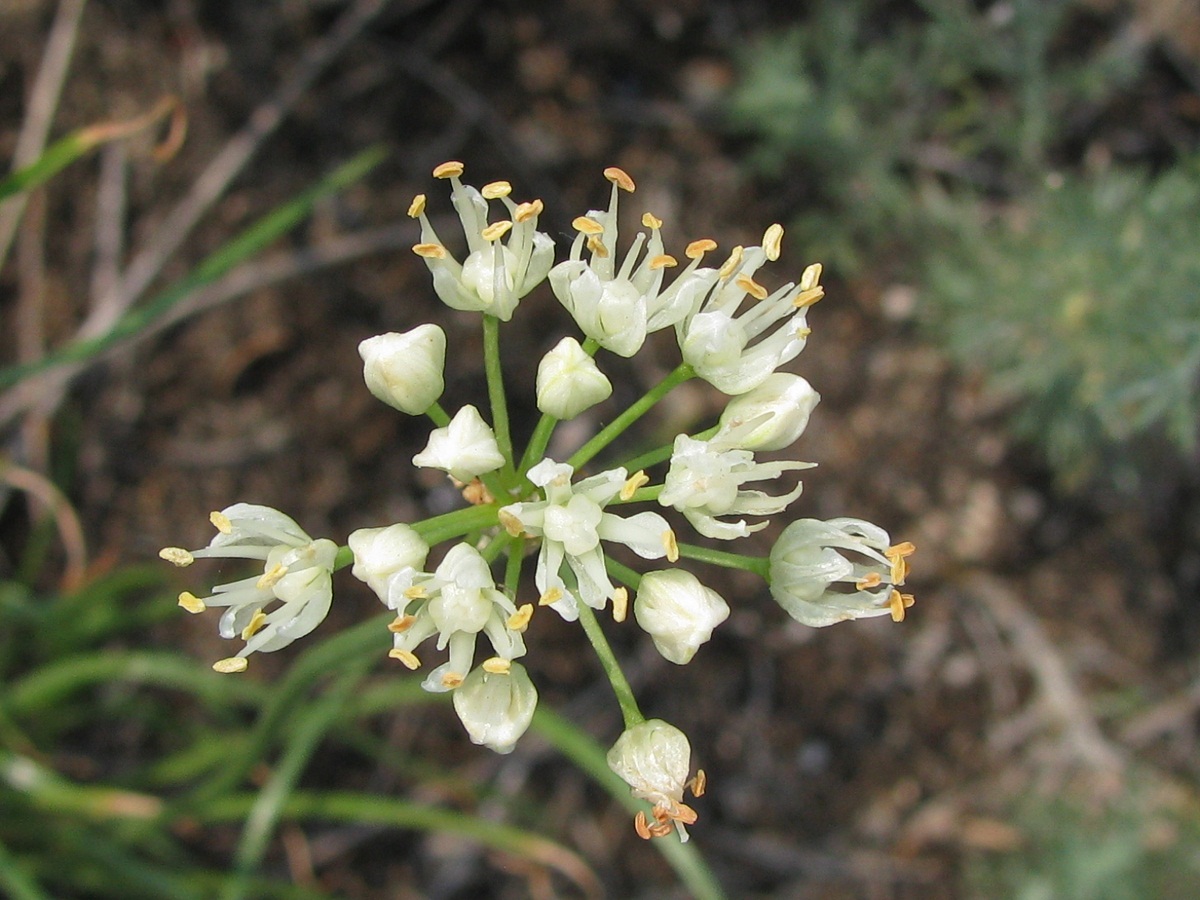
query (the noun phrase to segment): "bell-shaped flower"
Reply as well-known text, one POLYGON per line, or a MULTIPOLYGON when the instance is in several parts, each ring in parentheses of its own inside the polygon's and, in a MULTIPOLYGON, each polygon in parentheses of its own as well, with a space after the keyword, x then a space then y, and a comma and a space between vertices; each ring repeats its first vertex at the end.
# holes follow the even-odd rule
POLYGON ((406 579, 406 586, 411 583, 412 577, 423 569, 430 548, 415 530, 406 524, 399 523, 385 527, 359 529, 349 535, 348 544, 354 557, 352 573, 355 577, 367 583, 377 595, 387 598, 389 581, 398 576, 406 579))
POLYGON ((680 665, 688 663, 701 645, 709 640, 714 629, 729 616, 729 607, 719 594, 703 585, 692 573, 681 568, 648 572, 641 579, 634 605, 634 615, 641 628, 649 634, 661 655, 669 661, 680 665))
POLYGON ((908 542, 893 545, 886 531, 868 522, 851 518, 839 518, 826 521, 804 519, 793 522, 780 535, 770 553, 768 577, 772 597, 797 621, 813 627, 822 627, 846 620, 890 614, 895 621, 902 621, 914 598, 897 590, 904 583, 909 567, 906 557, 916 549, 908 542))
POLYGON ((613 390, 609 380, 599 369, 593 358, 585 352, 575 338, 565 337, 543 357, 538 368, 536 380, 536 400, 539 411, 561 420, 572 419, 583 411, 608 398, 613 390))
POLYGON ((410 415, 422 415, 439 399, 444 389, 443 371, 445 362, 446 338, 442 328, 433 324, 425 324, 403 333, 388 333, 368 338, 360 343, 359 352, 364 362, 364 380, 372 394, 385 403, 410 415))
POLYGON ((453 694, 454 708, 473 743, 486 746, 500 754, 508 754, 527 729, 536 709, 538 694, 524 667, 518 663, 510 663, 507 668, 498 666, 490 667, 486 663, 472 671, 453 694))
POLYGON ((193 614, 211 607, 226 607, 219 623, 219 634, 228 640, 240 636, 246 643, 236 656, 218 661, 213 668, 220 672, 245 671, 250 653, 275 651, 310 633, 327 616, 332 600, 331 575, 339 548, 332 540, 310 538, 293 519, 272 508, 239 502, 209 517, 218 532, 207 547, 192 551, 172 547, 163 549, 159 556, 179 566, 188 566, 197 558, 239 558, 263 561, 263 574, 215 586, 211 596, 200 598, 186 591, 179 596, 179 605, 193 614))
POLYGON ((413 463, 420 467, 436 468, 447 472, 459 482, 466 483, 481 475, 494 471, 502 466, 505 460, 499 448, 493 431, 473 405, 467 405, 460 409, 447 425, 433 430, 425 448, 413 458, 413 463))
POLYGON ((753 452, 746 450, 721 448, 713 441, 698 440, 682 434, 676 437, 669 469, 658 499, 661 505, 676 508, 701 534, 711 538, 727 540, 743 537, 766 526, 766 521, 751 525, 743 519, 733 522, 721 520, 718 516, 737 515, 770 516, 783 510, 801 494, 802 483, 783 495, 771 496, 762 491, 742 489, 743 483, 776 479, 784 472, 811 468, 814 464, 794 461, 755 462, 753 452))
POLYGON ((522 635, 532 613, 532 604, 519 610, 504 593, 496 588, 487 564, 479 552, 469 544, 461 543, 451 548, 433 573, 405 572, 389 580, 384 602, 398 614, 389 627, 394 636, 390 655, 414 671, 422 664, 414 651, 424 641, 436 633, 438 651, 449 649, 447 661, 431 670, 421 685, 429 692, 443 692, 457 688, 472 669, 478 634, 485 633, 498 660, 509 661, 526 653, 522 635))
POLYGON ((804 378, 790 373, 775 372, 757 387, 730 400, 720 418, 718 433, 711 439, 714 445, 753 451, 770 451, 784 449, 796 441, 806 428, 811 414, 821 397, 804 378))
POLYGON ((578 601, 600 610, 616 591, 607 573, 601 541, 623 544, 645 559, 678 558, 675 537, 666 520, 656 513, 645 512, 624 518, 603 509, 621 493, 627 482, 624 468, 607 471, 571 484, 572 466, 545 459, 527 472, 531 482, 542 489, 545 500, 514 503, 499 510, 500 521, 513 536, 527 534, 542 538, 535 578, 543 605, 549 605, 570 622, 578 618, 578 601), (572 583, 563 580, 564 565, 572 583))
POLYGON ((610 351, 626 358, 636 354, 648 334, 679 322, 690 312, 714 280, 714 270, 697 268, 705 252, 717 247, 711 240, 694 241, 685 251, 691 262, 666 288, 663 284, 666 269, 679 265, 675 258, 665 253, 660 231, 663 222, 647 212, 641 220, 648 233, 639 233, 618 267, 616 258, 618 235, 618 196, 621 191, 633 192, 636 186, 623 170, 611 166, 603 174, 613 184, 608 211, 591 210, 573 223, 578 233, 568 259, 550 270, 550 284, 556 296, 586 335, 610 351), (591 259, 582 259, 585 248, 591 259))
POLYGON ((478 190, 459 181, 464 166, 459 162, 446 162, 434 169, 433 177, 450 180, 452 187, 452 202, 461 222, 467 243, 467 256, 461 264, 452 257, 425 214, 426 195, 418 195, 410 205, 409 216, 420 220, 421 242, 412 248, 423 259, 433 276, 435 292, 446 305, 454 309, 487 313, 505 321, 510 320, 520 300, 545 279, 553 264, 554 242, 549 236, 536 230, 538 218, 544 207, 541 200, 517 204, 510 199, 511 185, 505 181, 492 182, 478 190), (489 202, 500 199, 510 217, 489 224, 489 202))
POLYGON ((822 267, 818 264, 807 267, 798 286, 791 282, 771 293, 752 277, 765 261, 778 259, 783 229, 773 224, 764 235, 762 246, 736 248, 720 270, 694 312, 676 326, 682 357, 701 377, 728 395, 741 395, 755 388, 781 365, 796 357, 805 345, 809 331, 806 322, 807 309, 824 295, 819 282, 822 267), (739 310, 748 296, 754 302, 739 314, 739 310))
POLYGON ((697 818, 695 810, 683 803, 684 789, 691 789, 697 798, 704 793, 705 779, 702 769, 689 780, 691 749, 687 737, 676 727, 660 719, 650 719, 625 730, 609 751, 606 758, 609 768, 631 786, 633 796, 651 802, 654 825, 650 825, 644 813, 639 812, 635 819, 635 830, 645 839, 667 835, 674 828, 678 829, 682 841, 689 840, 685 825, 693 824, 697 818))

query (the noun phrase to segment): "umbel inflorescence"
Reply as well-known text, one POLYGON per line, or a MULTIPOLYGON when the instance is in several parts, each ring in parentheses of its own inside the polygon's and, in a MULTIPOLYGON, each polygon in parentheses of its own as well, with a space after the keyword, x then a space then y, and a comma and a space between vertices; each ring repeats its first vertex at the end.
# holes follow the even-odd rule
POLYGON ((438 403, 443 391, 447 337, 436 323, 372 337, 360 344, 367 387, 379 400, 409 415, 427 415, 436 426, 413 465, 443 470, 462 490, 465 507, 427 520, 355 530, 345 547, 309 536, 294 520, 274 509, 240 502, 210 516, 218 533, 203 550, 163 549, 162 558, 183 567, 199 558, 232 557, 261 561, 262 573, 214 587, 205 598, 184 591, 178 603, 191 614, 221 606, 220 635, 245 642, 237 654, 213 664, 217 672, 243 672, 252 654, 277 650, 314 631, 332 606, 332 572, 348 564, 391 612, 392 659, 421 674, 426 691, 453 693, 453 705, 472 741, 506 754, 525 731, 537 705, 537 690, 520 660, 528 652, 524 636, 536 608, 547 607, 566 620, 580 622, 614 687, 626 726, 607 757, 611 768, 652 806, 635 821, 637 833, 647 838, 684 830, 697 818, 683 791, 704 792, 704 772, 692 773, 687 736, 668 723, 642 715, 595 615, 608 609, 617 624, 632 616, 665 659, 687 664, 729 614, 727 601, 701 581, 698 565, 733 566, 758 573, 787 614, 809 627, 883 614, 902 621, 913 597, 901 592, 913 548, 866 521, 797 519, 786 526, 767 558, 736 553, 736 541, 762 528, 800 496, 801 485, 773 486, 811 463, 755 459, 758 452, 785 450, 801 436, 820 397, 802 377, 777 370, 800 354, 808 338, 807 310, 823 296, 820 265, 806 267, 799 280, 768 289, 756 276, 780 255, 783 229, 772 224, 758 246, 739 247, 706 266, 718 245, 708 238, 687 244, 681 261, 665 251, 661 219, 645 212, 640 230, 622 253, 618 235, 619 195, 634 192, 633 179, 616 167, 604 171, 612 187, 608 207, 577 218, 568 257, 556 264, 554 240, 537 229, 542 201, 513 202, 509 182, 493 182, 478 189, 462 183, 463 164, 448 161, 432 174, 450 182, 452 202, 465 233, 466 256, 457 259, 425 217, 426 196, 415 197, 408 213, 420 223, 420 242, 412 249, 429 266, 436 294, 449 308, 481 313, 491 423, 471 404, 450 415, 438 403), (523 297, 546 280, 584 336, 564 338, 541 359, 534 388, 541 418, 520 454, 512 444, 500 356, 499 325, 512 319, 523 297), (682 360, 673 372, 564 460, 545 456, 555 425, 609 398, 613 387, 595 357, 601 349, 625 358, 637 354, 651 332, 673 328, 682 360), (699 377, 730 397, 717 425, 599 472, 587 465, 675 386, 699 377), (675 527, 683 524, 729 550, 680 541, 675 527), (647 562, 640 573, 609 555, 618 544, 647 562), (521 578, 526 560, 534 561, 533 592, 521 578))

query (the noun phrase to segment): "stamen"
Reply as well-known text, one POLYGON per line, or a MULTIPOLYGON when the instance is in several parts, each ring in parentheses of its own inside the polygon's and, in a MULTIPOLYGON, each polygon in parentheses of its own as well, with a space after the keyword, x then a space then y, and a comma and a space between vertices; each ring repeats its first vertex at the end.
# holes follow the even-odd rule
POLYGON ((679 551, 676 536, 672 529, 668 529, 662 533, 662 542, 666 553, 666 557, 669 562, 676 562, 679 558, 679 551))
POLYGON ((514 221, 518 223, 522 223, 530 219, 536 218, 544 209, 544 204, 539 198, 532 201, 519 204, 514 211, 514 221))
POLYGON ((428 592, 424 586, 420 585, 413 585, 403 591, 403 595, 408 599, 423 599, 428 596, 428 592))
POLYGON ((480 194, 487 200, 496 199, 507 196, 511 193, 512 187, 509 182, 501 180, 489 183, 480 188, 480 194))
POLYGON ((232 533, 233 527, 231 520, 220 511, 215 511, 210 514, 210 521, 215 528, 221 533, 227 535, 232 533))
POLYGON ((437 166, 433 171, 433 177, 443 179, 454 177, 461 176, 464 170, 464 164, 458 161, 447 161, 437 166))
POLYGON ((398 660, 410 670, 417 670, 421 665, 419 659, 410 651, 399 648, 394 648, 387 653, 389 657, 398 660))
POLYGON ((699 797, 703 796, 706 790, 707 782, 706 772, 702 769, 698 769, 695 776, 685 786, 690 788, 694 796, 699 797))
POLYGON ((507 628, 513 631, 520 632, 524 632, 528 626, 534 611, 534 605, 527 603, 519 607, 515 613, 508 617, 506 624, 507 628))
POLYGON ((610 255, 607 248, 599 237, 595 236, 589 236, 587 242, 587 248, 593 255, 599 258, 606 258, 610 255))
POLYGON ((727 260, 718 271, 718 278, 725 279, 735 271, 742 261, 743 253, 743 246, 735 246, 727 260))
POLYGON ((481 233, 481 237, 490 243, 496 241, 509 231, 514 224, 508 220, 500 220, 484 228, 481 233))
POLYGON ((461 674, 453 672, 447 672, 442 675, 441 680, 442 685, 448 689, 453 690, 463 683, 464 678, 461 674))
POLYGON ((902 622, 905 617, 905 605, 901 593, 897 590, 893 589, 889 600, 889 604, 891 617, 894 622, 902 622))
POLYGON ((699 239, 688 244, 685 250, 685 256, 690 259, 699 259, 707 252, 717 249, 718 246, 716 242, 710 239, 699 239))
POLYGON ((173 564, 178 567, 184 567, 189 566, 194 563, 195 559, 191 553, 183 548, 173 547, 167 547, 159 551, 159 557, 173 564))
POLYGON ((631 177, 621 169, 617 167, 609 167, 604 170, 604 177, 619 188, 627 192, 631 193, 635 191, 635 185, 631 177))
POLYGON ((669 818, 687 825, 692 825, 697 821, 698 815, 696 811, 686 804, 680 803, 676 803, 674 808, 668 811, 669 818))
POLYGON ((246 658, 242 657, 233 657, 216 661, 212 666, 213 670, 219 673, 226 674, 244 672, 248 667, 248 662, 246 658))
POLYGON ((263 627, 267 617, 261 608, 255 611, 250 621, 241 632, 241 640, 248 640, 263 627))
POLYGON ((811 335, 812 329, 805 326, 801 326, 796 328, 793 334, 796 339, 804 339, 811 335))
POLYGON ((662 227, 663 221, 651 213, 647 212, 643 214, 641 221, 643 226, 656 231, 662 227))
POLYGON ((422 193, 415 196, 412 201, 408 210, 407 215, 412 218, 417 218, 424 212, 426 204, 426 195, 422 193))
POLYGON ((738 276, 734 283, 756 299, 760 301, 765 299, 770 294, 765 287, 755 281, 748 275, 743 274, 738 276))
POLYGON ((628 590, 623 586, 615 589, 612 598, 612 609, 614 622, 621 623, 626 620, 628 609, 628 590))
POLYGON ((866 590, 877 587, 882 583, 882 576, 876 572, 872 572, 857 581, 855 586, 859 590, 866 590))
POLYGON ((199 614, 207 609, 205 602, 190 592, 185 591, 178 595, 178 605, 188 612, 194 614, 199 614))
POLYGON ((888 548, 884 554, 891 564, 891 580, 893 585, 903 585, 910 570, 906 557, 914 553, 916 549, 912 542, 906 541, 888 548))
POLYGON ((510 673, 511 669, 511 661, 500 657, 493 657, 481 663, 481 667, 488 673, 498 675, 506 675, 510 673))
POLYGON ((269 570, 264 573, 260 578, 256 584, 256 588, 260 590, 265 590, 272 587, 288 573, 288 567, 278 563, 269 570))
POLYGON ((762 248, 768 260, 773 261, 778 260, 781 250, 781 243, 784 232, 783 226, 777 223, 770 225, 764 234, 762 242, 762 248))
POLYGON ((668 254, 660 254, 649 261, 648 265, 651 270, 656 270, 665 268, 678 266, 678 261, 672 256, 668 254))
POLYGON ((817 286, 803 291, 794 298, 792 302, 795 307, 800 308, 811 306, 823 298, 825 293, 823 287, 817 286))
POLYGON ((572 221, 572 226, 575 230, 587 235, 598 235, 603 234, 604 228, 600 223, 593 219, 586 216, 580 216, 572 221))
POLYGON ((623 501, 627 502, 632 499, 636 491, 651 480, 644 470, 640 470, 628 478, 622 487, 619 493, 619 498, 623 501))
POLYGON ((524 532, 524 526, 518 517, 502 508, 497 513, 499 522, 505 529, 508 534, 513 537, 520 537, 524 532))
POLYGON ((417 620, 416 616, 409 614, 404 614, 396 618, 393 622, 389 623, 387 627, 389 631, 395 634, 403 633, 409 630, 417 620))
POLYGON ((816 287, 819 283, 822 272, 822 265, 819 263, 809 264, 804 271, 799 283, 799 288, 803 291, 816 287))
POLYGON ((546 606, 558 601, 565 595, 559 587, 551 587, 544 592, 540 597, 538 603, 539 606, 546 606))
POLYGON ((634 823, 635 833, 644 840, 650 840, 653 836, 650 829, 647 818, 644 811, 638 811, 635 816, 634 823))
POLYGON ((429 259, 444 259, 448 254, 446 250, 442 245, 434 243, 423 243, 413 246, 412 251, 417 255, 429 259))
POLYGON ((462 495, 467 502, 473 505, 483 505, 493 503, 494 499, 490 492, 477 477, 476 479, 462 489, 462 495))

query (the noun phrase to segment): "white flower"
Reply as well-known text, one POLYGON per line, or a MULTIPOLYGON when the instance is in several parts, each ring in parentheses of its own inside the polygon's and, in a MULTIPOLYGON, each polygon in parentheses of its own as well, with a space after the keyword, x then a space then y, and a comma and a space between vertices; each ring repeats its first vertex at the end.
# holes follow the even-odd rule
POLYGON ((604 511, 604 507, 620 494, 627 481, 624 468, 608 471, 571 485, 572 466, 545 459, 527 472, 531 482, 544 490, 545 500, 511 504, 499 510, 500 521, 512 535, 526 533, 543 538, 535 578, 543 604, 551 606, 570 622, 578 617, 577 601, 601 610, 615 589, 606 572, 601 540, 623 544, 647 560, 676 556, 674 535, 665 519, 656 513, 644 512, 625 518, 604 511), (568 585, 560 573, 565 562, 576 584, 568 585))
POLYGON ((468 404, 459 410, 447 426, 438 428, 431 433, 426 447, 412 459, 416 466, 436 468, 447 472, 457 481, 465 483, 480 475, 494 471, 504 465, 505 459, 499 448, 493 431, 484 421, 476 407, 468 404))
POLYGON ((592 406, 608 398, 613 390, 609 380, 598 368, 593 358, 586 353, 574 338, 566 337, 544 356, 538 367, 536 382, 537 407, 540 411, 561 420, 571 419, 592 406))
POLYGON ((641 218, 650 235, 639 233, 618 269, 616 257, 618 234, 617 200, 620 190, 634 192, 633 180, 619 168, 609 167, 603 174, 613 184, 608 212, 593 210, 573 222, 578 232, 568 259, 554 267, 549 274, 552 290, 586 335, 612 352, 627 358, 639 351, 648 333, 676 324, 689 313, 715 277, 714 270, 697 268, 704 253, 717 245, 706 239, 689 245, 686 254, 692 262, 664 290, 663 285, 665 270, 679 263, 664 251, 660 230, 662 222, 648 212, 641 218), (590 254, 590 262, 581 259, 585 246, 590 254), (637 262, 645 243, 646 255, 637 262))
POLYGON ((423 194, 416 197, 409 210, 409 216, 420 220, 422 241, 412 249, 424 259, 433 276, 435 292, 447 306, 460 310, 484 312, 505 321, 510 320, 520 299, 545 279, 553 263, 554 243, 549 236, 536 230, 537 220, 543 208, 541 200, 516 204, 509 197, 512 185, 503 181, 493 182, 478 190, 459 181, 464 166, 458 162, 446 162, 434 169, 433 177, 451 180, 452 202, 462 224, 467 243, 468 255, 461 265, 451 256, 424 213, 426 199, 423 194), (489 201, 500 199, 511 217, 488 224, 489 201))
POLYGON ((368 584, 375 593, 386 598, 390 580, 403 573, 409 573, 409 579, 423 568, 430 548, 414 529, 401 523, 385 527, 359 529, 349 535, 348 544, 354 556, 352 575, 368 584))
POLYGON ((507 671, 489 671, 483 666, 473 670, 453 695, 454 708, 473 743, 487 746, 497 753, 504 754, 511 752, 517 741, 527 729, 535 712, 538 698, 537 692, 523 665, 512 662, 507 671))
POLYGON ((423 641, 434 634, 439 635, 436 646, 439 651, 449 648, 448 660, 430 671, 421 685, 429 692, 444 692, 458 687, 472 668, 478 635, 486 634, 499 660, 510 661, 525 654, 525 646, 521 635, 532 612, 531 604, 519 611, 505 594, 496 588, 486 561, 470 544, 460 543, 451 548, 433 573, 405 571, 390 580, 384 602, 397 612, 397 619, 388 626, 394 635, 392 656, 414 670, 421 664, 414 651, 423 641))
POLYGON ((772 549, 769 560, 770 591, 777 602, 797 621, 813 627, 822 627, 846 620, 890 614, 896 622, 903 620, 906 608, 913 604, 912 596, 900 592, 896 587, 903 585, 909 568, 906 558, 916 549, 908 542, 892 545, 886 531, 870 523, 852 518, 839 518, 824 522, 808 518, 796 521, 785 529, 772 549))
POLYGON ((711 439, 715 445, 754 451, 768 451, 784 449, 796 441, 806 428, 811 414, 820 399, 819 395, 805 379, 794 374, 775 372, 757 387, 746 393, 732 398, 721 415, 718 433, 711 439))
POLYGON ((702 770, 690 781, 690 745, 686 736, 679 729, 660 719, 650 719, 625 730, 609 751, 606 758, 609 768, 631 786, 633 796, 647 800, 653 805, 652 815, 656 824, 650 827, 644 813, 639 812, 635 820, 635 828, 640 836, 647 838, 668 834, 674 826, 678 829, 682 841, 687 841, 688 836, 684 826, 692 824, 697 820, 697 813, 682 801, 685 788, 691 788, 696 797, 703 794, 705 782, 702 770))
POLYGON ((783 228, 773 224, 765 233, 762 247, 736 248, 711 283, 711 288, 693 313, 675 327, 684 361, 692 365, 697 374, 726 394, 739 395, 754 389, 782 364, 796 357, 805 345, 809 331, 806 325, 807 309, 824 295, 819 283, 821 265, 810 265, 803 274, 799 286, 789 283, 771 293, 751 277, 765 261, 778 259, 783 228), (747 296, 756 301, 739 315, 738 311, 747 296))
POLYGON ((374 396, 391 406, 411 415, 421 415, 438 400, 444 389, 443 373, 445 360, 446 338, 442 328, 433 324, 425 324, 403 333, 388 333, 368 338, 360 343, 359 352, 364 362, 364 379, 368 388, 374 396))
POLYGON ((651 637, 660 654, 669 661, 681 665, 690 661, 699 647, 710 639, 713 629, 729 616, 729 607, 720 595, 705 586, 691 573, 682 569, 652 571, 642 577, 634 605, 634 614, 638 623, 651 637))
POLYGON ((740 489, 744 482, 777 479, 783 472, 813 467, 811 463, 784 461, 755 463, 752 451, 720 448, 712 441, 703 441, 681 434, 676 437, 670 465, 659 500, 660 505, 673 507, 684 515, 701 534, 711 538, 726 540, 742 537, 766 527, 766 521, 749 526, 744 520, 729 523, 715 517, 727 515, 743 515, 768 516, 780 512, 801 494, 802 484, 782 496, 771 496, 761 491, 740 489))
POLYGON ((227 607, 219 622, 219 634, 228 640, 239 636, 248 643, 236 656, 216 662, 213 667, 220 672, 244 671, 250 653, 275 651, 310 633, 327 616, 332 600, 331 574, 339 550, 335 542, 325 539, 313 540, 288 516, 272 508, 240 502, 209 516, 218 532, 206 548, 190 551, 179 548, 164 548, 159 556, 183 567, 200 558, 238 558, 260 560, 264 563, 262 575, 214 586, 212 596, 199 598, 186 591, 179 596, 179 605, 191 613, 199 613, 210 607, 227 607), (278 601, 280 605, 269 612, 265 611, 278 601))

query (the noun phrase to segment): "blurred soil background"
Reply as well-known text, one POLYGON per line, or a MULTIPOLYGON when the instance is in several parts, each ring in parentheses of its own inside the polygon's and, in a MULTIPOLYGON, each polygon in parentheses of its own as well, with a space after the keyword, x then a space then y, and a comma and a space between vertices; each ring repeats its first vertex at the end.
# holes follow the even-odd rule
MULTIPOLYGON (((10 686, 56 660, 38 610, 56 596, 79 597, 54 627, 58 639, 102 603, 116 603, 98 644, 62 639, 61 653, 150 648, 205 662, 227 655, 211 617, 178 613, 172 593, 223 580, 209 571, 160 572, 157 549, 207 543, 207 512, 240 500, 282 508, 315 537, 426 517, 461 502, 447 482, 410 465, 430 426, 382 407, 361 385, 360 340, 436 320, 449 334, 446 409, 485 397, 478 318, 441 307, 419 258, 408 203, 423 192, 443 237, 458 232, 434 165, 462 159, 470 184, 510 179, 518 199, 544 200, 543 228, 566 246, 572 218, 608 201, 603 167, 622 166, 639 186, 621 207, 631 233, 644 210, 663 218, 668 253, 699 237, 748 245, 776 220, 790 229, 772 279, 795 278, 810 261, 826 261, 827 297, 810 313, 811 342, 793 365, 823 396, 807 432, 787 455, 817 462, 790 517, 861 516, 918 545, 911 585, 918 601, 903 624, 875 619, 814 631, 792 622, 748 573, 702 573, 734 612, 687 668, 665 663, 632 622, 608 630, 646 712, 682 727, 710 781, 692 836, 731 898, 1192 897, 1199 895, 1200 555, 1192 349, 1175 365, 1140 329, 1187 344, 1200 325, 1195 154, 1200 133, 1200 9, 1192 2, 867 2, 284 0, 265 2, 94 0, 83 7, 50 134, 142 114, 170 94, 186 109, 187 137, 169 161, 151 157, 161 131, 106 145, 30 195, 0 282, 0 350, 6 363, 35 359, 154 293, 129 294, 130 261, 179 233, 149 285, 170 285, 248 224, 372 144, 387 148, 386 160, 264 251, 179 302, 169 316, 87 363, 65 389, 40 376, 0 396, 7 481, 0 518, 0 659, 10 686), (1184 408, 1086 412, 1086 385, 1121 366, 1119 343, 1145 345, 1184 408), (1134 299, 1124 315, 1060 335, 1077 291, 1053 281, 1060 269, 1104 279, 1080 290, 1104 311, 1108 286, 1134 299), (1159 253, 1145 278, 1093 241, 1117 220, 1117 246, 1155 195, 1135 256, 1159 253), (94 586, 147 567, 134 615, 94 586), (178 210, 222 173, 230 177, 183 234, 178 210), (1057 196, 1082 197, 1071 224, 1038 232, 1057 196), (1068 360, 1039 380, 1014 363, 1050 366, 1063 346, 1068 360), (255 148, 241 168, 222 163, 247 139, 255 148), (1008 363, 987 356, 1008 341, 1008 363)), ((453 838, 367 825, 286 822, 264 851, 263 872, 321 897, 688 896, 622 811, 535 735, 506 758, 470 746, 447 705, 374 716, 372 744, 325 740, 299 782, 310 789, 370 789, 521 823, 574 849, 595 875, 576 884, 533 863, 453 838)), ((2 742, 74 783, 135 786, 203 717, 200 699, 98 686, 72 698, 98 714, 75 719, 5 710, 2 742)), ((155 841, 125 845, 120 826, 20 799, 8 779, 0 863, 33 874, 53 897, 170 896, 152 882, 120 885, 120 868, 73 880, 58 861, 89 834, 161 863, 155 841)), ((619 712, 577 630, 546 614, 534 618, 527 663, 543 699, 607 745, 620 731, 619 712)), ((0 159, 13 159, 55 20, 70 16, 71 1, 6 0, 0 10, 0 159)), ((502 336, 518 437, 532 430, 535 362, 575 326, 544 286, 525 300, 502 336)), ((567 451, 677 364, 671 334, 629 362, 601 354, 616 395, 557 433, 567 451)), ((270 687, 304 648, 379 611, 367 588, 342 572, 331 617, 308 641, 255 661, 246 678, 270 687)), ((714 421, 721 396, 693 381, 635 433, 647 446, 714 421)), ((231 868, 240 824, 171 824, 172 852, 215 872, 231 868)), ((783 518, 738 549, 766 554, 783 518)), ((380 652, 377 677, 403 677, 380 652)))

